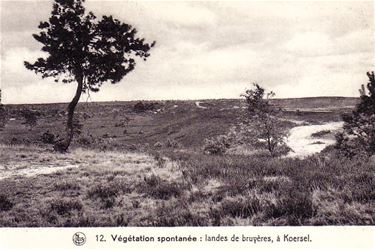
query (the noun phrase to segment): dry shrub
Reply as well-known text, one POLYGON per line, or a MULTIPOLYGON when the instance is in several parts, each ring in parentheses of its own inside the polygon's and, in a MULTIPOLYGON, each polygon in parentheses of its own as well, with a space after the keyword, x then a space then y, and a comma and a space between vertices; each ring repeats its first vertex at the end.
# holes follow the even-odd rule
POLYGON ((139 191, 145 193, 154 198, 158 199, 167 200, 171 198, 172 197, 179 197, 182 193, 184 189, 185 188, 181 185, 177 183, 164 180, 163 180, 159 177, 153 174, 149 177, 145 177, 144 180, 144 185, 139 186, 139 191))
POLYGON ((231 144, 230 145, 230 140, 228 136, 224 135, 222 135, 209 139, 205 139, 204 143, 203 150, 205 154, 214 155, 223 155, 229 148, 231 144))
POLYGON ((60 215, 70 214, 72 210, 74 210, 81 211, 83 207, 82 203, 80 200, 74 199, 63 198, 61 199, 55 199, 50 202, 50 210, 55 212, 60 215))
POLYGON ((238 217, 245 218, 250 217, 262 210, 261 209, 261 206, 260 201, 256 198, 246 197, 238 197, 230 198, 231 197, 224 199, 221 204, 222 208, 222 213, 225 215, 229 215, 233 217, 238 217))

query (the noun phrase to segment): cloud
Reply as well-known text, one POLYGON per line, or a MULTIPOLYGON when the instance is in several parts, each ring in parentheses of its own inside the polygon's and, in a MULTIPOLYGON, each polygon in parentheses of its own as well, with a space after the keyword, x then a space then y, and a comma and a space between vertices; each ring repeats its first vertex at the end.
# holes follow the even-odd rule
POLYGON ((315 32, 307 32, 303 33, 294 35, 292 39, 285 44, 285 49, 290 53, 294 53, 298 56, 317 56, 329 54, 335 47, 335 45, 328 35, 326 34, 315 32))
MULTIPOLYGON (((221 1, 217 2, 175 1, 103 1, 87 0, 85 5, 99 17, 104 14, 111 14, 122 21, 132 24, 147 41, 156 40, 156 44, 146 62, 139 62, 136 68, 119 83, 115 85, 105 84, 99 93, 91 95, 93 101, 148 99, 237 98, 253 82, 258 82, 270 90, 274 90, 278 97, 292 97, 332 95, 357 96, 357 90, 360 84, 367 82, 365 73, 375 67, 374 58, 374 31, 373 2, 268 2, 237 1, 233 2, 221 1)), ((51 6, 50 1, 32 3, 17 2, 4 4, 6 11, 2 10, 2 59, 2 83, 8 93, 6 102, 52 102, 60 100, 69 101, 71 97, 70 88, 74 89, 75 84, 66 85, 51 83, 53 80, 43 80, 23 67, 23 61, 34 59, 39 55, 39 45, 30 35, 35 32, 39 21, 48 18, 51 6), (20 16, 18 21, 7 19, 14 15, 20 16), (49 95, 57 89, 60 96, 49 95)))
POLYGON ((324 55, 356 53, 365 51, 370 53, 374 51, 374 44, 375 40, 373 35, 373 31, 367 29, 363 29, 348 33, 342 36, 336 37, 331 37, 328 33, 314 32, 305 32, 296 34, 285 44, 285 48, 287 52, 296 54, 298 56, 320 56, 324 55))
POLYGON ((88 8, 92 10, 96 13, 100 13, 102 15, 106 15, 110 14, 120 19, 124 19, 124 21, 128 21, 139 23, 147 23, 154 22, 156 26, 161 23, 177 27, 192 27, 215 24, 216 20, 216 15, 212 11, 194 3, 195 2, 177 1, 168 1, 164 2, 160 1, 152 1, 142 2, 144 1, 133 2, 129 1, 123 2, 118 2, 106 1, 99 3, 97 1, 89 0, 87 3, 88 8))
POLYGON ((26 69, 24 65, 24 61, 34 62, 38 57, 43 56, 43 53, 39 51, 31 50, 27 48, 23 47, 18 47, 7 50, 4 54, 1 59, 1 82, 4 87, 8 85, 14 86, 27 85, 32 84, 38 81, 40 81, 41 77, 36 75, 31 71, 26 69))
POLYGON ((19 1, 4 1, 0 1, 1 7, 1 32, 21 32, 25 31, 36 30, 39 22, 43 20, 47 20, 52 9, 52 1, 48 0, 30 1, 25 0, 19 1))
POLYGON ((14 85, 7 85, 2 88, 2 98, 4 103, 15 103, 13 104, 22 103, 46 103, 55 102, 53 103, 62 102, 70 102, 74 95, 76 86, 73 84, 57 84, 53 82, 40 81, 38 82, 33 82, 28 85, 17 83, 14 85))

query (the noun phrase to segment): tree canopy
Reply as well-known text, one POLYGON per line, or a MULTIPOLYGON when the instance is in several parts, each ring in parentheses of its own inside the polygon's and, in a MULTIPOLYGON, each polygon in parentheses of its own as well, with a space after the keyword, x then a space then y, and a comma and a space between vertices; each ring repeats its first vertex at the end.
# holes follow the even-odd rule
POLYGON ((48 77, 54 77, 56 82, 60 80, 65 83, 76 81, 78 77, 83 79, 83 91, 89 90, 97 92, 100 86, 105 82, 117 83, 128 73, 134 69, 136 64, 135 57, 141 58, 145 60, 150 55, 149 51, 155 43, 145 43, 144 38, 136 38, 137 30, 130 25, 124 23, 110 16, 104 16, 98 21, 96 17, 92 12, 86 13, 84 6, 82 4, 85 0, 55 0, 49 21, 40 22, 39 29, 41 30, 39 34, 34 34, 33 37, 42 44, 42 51, 47 52, 48 58, 39 58, 33 63, 25 62, 26 68, 41 74, 43 78, 48 77))
POLYGON ((275 96, 275 93, 271 91, 266 93, 264 88, 257 83, 253 83, 253 88, 247 90, 242 96, 245 97, 247 105, 247 117, 249 121, 249 127, 247 130, 250 137, 257 143, 261 142, 273 157, 280 154, 282 150, 289 151, 284 142, 285 134, 282 128, 281 120, 278 117, 279 109, 270 103, 270 99, 275 96))
POLYGON ((82 92, 90 91, 97 92, 103 83, 108 82, 113 84, 118 83, 121 79, 135 68, 136 64, 135 57, 145 60, 150 56, 149 52, 156 42, 146 43, 144 39, 137 37, 137 30, 130 25, 122 22, 110 16, 103 16, 100 20, 91 12, 87 13, 83 5, 84 0, 55 0, 52 9, 51 15, 48 21, 40 22, 39 27, 41 31, 33 36, 42 46, 41 50, 47 53, 47 57, 38 58, 34 63, 24 62, 26 68, 42 75, 43 78, 52 77, 58 82, 68 83, 75 81, 78 83, 76 93, 68 108, 67 135, 64 141, 55 144, 55 150, 62 151, 66 151, 69 146, 73 136, 74 128, 73 116, 75 108, 80 98, 82 92))

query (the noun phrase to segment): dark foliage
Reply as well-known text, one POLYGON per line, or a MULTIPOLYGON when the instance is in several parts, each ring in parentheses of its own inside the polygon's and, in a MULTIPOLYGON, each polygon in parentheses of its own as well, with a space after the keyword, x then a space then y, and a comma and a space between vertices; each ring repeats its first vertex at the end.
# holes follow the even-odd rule
POLYGON ((25 109, 21 111, 21 113, 24 118, 24 124, 26 125, 31 129, 36 125, 38 121, 38 116, 39 118, 40 114, 38 111, 31 110, 29 109, 25 109))
POLYGON ((45 77, 54 77, 56 82, 62 81, 63 83, 67 83, 75 81, 78 83, 76 93, 68 108, 67 134, 65 140, 59 142, 54 148, 59 151, 66 151, 70 144, 74 133, 73 117, 75 108, 78 103, 82 92, 86 92, 90 91, 97 92, 103 83, 108 82, 113 84, 118 83, 121 79, 135 68, 136 62, 134 58, 138 57, 144 60, 150 55, 149 52, 154 43, 145 43, 144 39, 136 36, 137 30, 130 25, 124 23, 110 16, 104 16, 99 21, 91 11, 87 13, 83 5, 84 0, 55 0, 51 14, 51 16, 48 21, 41 22, 38 28, 41 30, 39 34, 34 34, 33 37, 42 44, 42 50, 49 55, 45 58, 39 58, 33 63, 25 62, 25 67, 45 77))
POLYGON ((4 105, 0 103, 0 128, 2 128, 6 125, 7 119, 7 113, 4 105))
POLYGON ((141 101, 138 102, 134 105, 133 110, 136 112, 143 112, 156 110, 158 106, 158 103, 153 102, 149 103, 145 103, 141 101))
POLYGON ((252 89, 248 89, 242 96, 245 97, 247 105, 248 117, 249 120, 248 127, 244 129, 248 132, 248 136, 253 139, 253 144, 264 144, 266 148, 272 156, 276 156, 278 150, 281 146, 285 146, 284 139, 285 135, 281 128, 282 128, 281 122, 278 118, 278 114, 280 113, 281 109, 275 106, 270 103, 270 99, 275 96, 274 92, 266 93, 264 88, 263 88, 255 82, 252 89))
POLYGON ((344 123, 344 131, 336 136, 336 148, 344 155, 348 157, 353 157, 363 155, 371 155, 375 154, 375 77, 374 72, 366 72, 369 79, 367 86, 367 91, 363 84, 360 90, 360 100, 355 109, 351 114, 343 116, 344 123))
POLYGON ((72 210, 76 210, 78 211, 82 210, 83 205, 82 204, 80 201, 72 199, 57 199, 50 202, 50 209, 51 211, 55 211, 58 215, 62 215, 71 213, 72 210))
POLYGON ((46 131, 41 137, 41 141, 44 143, 48 144, 52 144, 55 143, 55 135, 51 133, 48 131, 46 131))
POLYGON ((9 199, 8 197, 4 195, 0 195, 0 212, 3 211, 7 211, 11 209, 14 205, 9 199))

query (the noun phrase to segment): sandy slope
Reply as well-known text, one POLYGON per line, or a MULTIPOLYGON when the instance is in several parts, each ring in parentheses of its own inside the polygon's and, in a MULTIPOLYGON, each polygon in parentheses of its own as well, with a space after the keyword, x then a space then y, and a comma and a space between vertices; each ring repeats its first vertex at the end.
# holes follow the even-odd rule
POLYGON ((327 130, 336 131, 343 127, 343 122, 330 122, 320 125, 311 125, 299 126, 292 128, 286 142, 287 144, 293 151, 286 156, 291 157, 298 157, 302 158, 312 154, 317 153, 321 151, 326 147, 335 143, 335 140, 330 138, 317 138, 311 137, 312 134, 320 131, 327 130))

